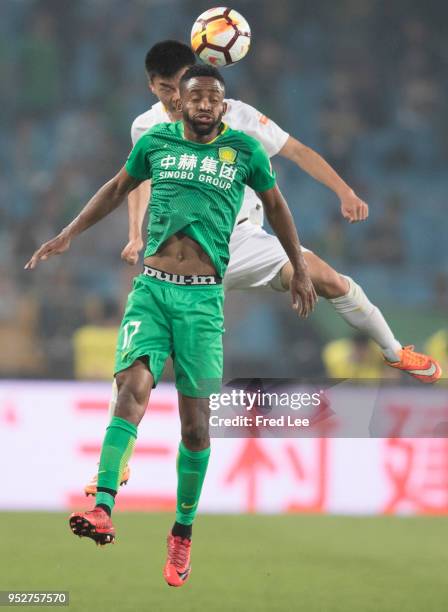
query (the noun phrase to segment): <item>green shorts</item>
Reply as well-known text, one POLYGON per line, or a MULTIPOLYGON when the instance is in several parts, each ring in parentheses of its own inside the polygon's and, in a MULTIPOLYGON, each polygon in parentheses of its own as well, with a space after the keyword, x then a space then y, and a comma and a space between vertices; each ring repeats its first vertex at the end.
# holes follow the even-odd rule
POLYGON ((184 395, 194 397, 206 397, 221 390, 223 363, 222 335, 224 331, 224 320, 223 311, 224 295, 222 285, 194 286, 181 286, 142 275, 134 278, 133 289, 129 295, 123 319, 120 327, 115 362, 115 374, 131 366, 137 358, 146 357, 156 386, 162 374, 167 358, 172 355, 174 367, 176 387, 184 395))

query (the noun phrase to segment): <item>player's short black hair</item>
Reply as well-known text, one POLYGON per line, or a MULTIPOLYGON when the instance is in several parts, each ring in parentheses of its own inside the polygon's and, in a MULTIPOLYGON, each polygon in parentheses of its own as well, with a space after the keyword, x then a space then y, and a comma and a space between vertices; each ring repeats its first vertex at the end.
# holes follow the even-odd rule
POLYGON ((145 63, 146 72, 149 77, 158 76, 169 78, 173 77, 178 71, 187 66, 193 66, 196 62, 196 57, 191 48, 187 45, 178 41, 172 40, 166 40, 155 44, 146 54, 145 63))
POLYGON ((200 77, 209 77, 213 78, 217 80, 225 87, 225 83, 224 79, 218 69, 213 66, 207 65, 199 64, 191 67, 184 73, 180 80, 180 86, 184 85, 186 82, 193 78, 200 77))

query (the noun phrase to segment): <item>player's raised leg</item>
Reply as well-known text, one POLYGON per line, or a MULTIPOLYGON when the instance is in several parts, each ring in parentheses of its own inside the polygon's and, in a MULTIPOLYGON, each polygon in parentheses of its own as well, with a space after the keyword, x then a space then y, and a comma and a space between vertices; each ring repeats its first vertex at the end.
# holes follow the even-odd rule
POLYGON ((132 454, 137 435, 137 427, 145 412, 154 380, 146 361, 137 359, 131 366, 116 375, 117 387, 118 392, 115 413, 107 429, 102 448, 98 473, 98 481, 95 506, 93 510, 84 512, 75 512, 70 517, 69 523, 74 534, 83 537, 88 537, 94 540, 97 544, 103 545, 114 542, 115 536, 115 530, 112 523, 111 516, 123 469, 132 454))
MULTIPOLYGON (((313 284, 318 295, 327 299, 333 306, 336 311, 348 324, 356 329, 365 333, 378 344, 387 365, 403 371, 420 381, 424 383, 433 383, 441 377, 441 368, 437 361, 426 355, 415 352, 413 346, 402 346, 396 338, 378 307, 372 304, 361 287, 352 278, 340 274, 314 253, 307 250, 304 254, 313 284)), ((288 261, 281 270, 281 281, 284 288, 288 288, 292 272, 292 267, 288 261)))
MULTIPOLYGON (((109 403, 108 412, 108 423, 110 424, 115 414, 115 409, 117 401, 117 395, 118 393, 116 380, 114 379, 112 386, 111 398, 109 403)), ((85 495, 88 496, 90 495, 95 496, 97 492, 98 475, 96 472, 92 477, 90 481, 85 485, 84 490, 85 495)), ((130 477, 130 468, 128 464, 126 464, 123 469, 120 481, 119 486, 126 485, 130 477)))

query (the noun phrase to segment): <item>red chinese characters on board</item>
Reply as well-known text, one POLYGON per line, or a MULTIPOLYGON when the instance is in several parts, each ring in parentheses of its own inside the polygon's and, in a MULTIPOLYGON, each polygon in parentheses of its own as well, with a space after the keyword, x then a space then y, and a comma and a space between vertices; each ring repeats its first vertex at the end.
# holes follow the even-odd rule
POLYGON ((390 494, 383 509, 384 513, 389 514, 398 512, 425 513, 448 513, 448 440, 444 438, 426 438, 406 439, 392 438, 384 441, 385 451, 384 469, 390 488, 390 494))
POLYGON ((271 480, 285 475, 289 478, 286 497, 282 500, 282 511, 291 512, 321 512, 326 510, 328 499, 328 450, 331 440, 320 438, 303 441, 282 440, 274 451, 273 446, 255 438, 249 438, 242 441, 236 457, 224 479, 224 486, 231 486, 238 481, 243 484, 245 497, 244 510, 248 512, 256 512, 259 508, 259 502, 261 487, 269 489, 271 480))

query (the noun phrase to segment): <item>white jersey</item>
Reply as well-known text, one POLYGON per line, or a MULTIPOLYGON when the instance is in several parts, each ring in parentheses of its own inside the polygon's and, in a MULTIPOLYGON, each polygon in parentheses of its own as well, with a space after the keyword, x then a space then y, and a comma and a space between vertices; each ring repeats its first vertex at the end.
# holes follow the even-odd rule
MULTIPOLYGON (((287 141, 289 134, 281 129, 278 125, 251 106, 238 100, 226 99, 227 109, 223 119, 232 129, 240 130, 257 139, 264 146, 270 158, 278 153, 287 141)), ((170 121, 170 117, 161 102, 157 102, 147 111, 136 118, 131 126, 131 138, 134 145, 145 132, 157 124, 170 121)), ((236 222, 248 217, 253 224, 262 225, 263 221, 263 211, 262 206, 255 192, 251 188, 246 187, 243 203, 237 218, 236 222)))

